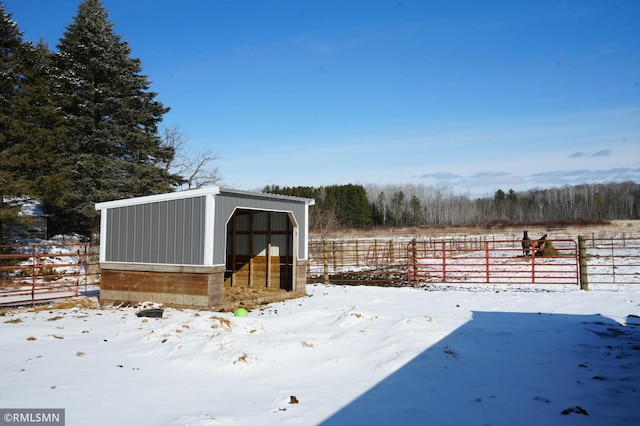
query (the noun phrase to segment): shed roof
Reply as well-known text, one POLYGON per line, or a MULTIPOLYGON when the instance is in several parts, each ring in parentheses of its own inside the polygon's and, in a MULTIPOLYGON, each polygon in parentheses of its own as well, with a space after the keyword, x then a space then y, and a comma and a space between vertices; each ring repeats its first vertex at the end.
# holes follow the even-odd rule
POLYGON ((104 210, 114 208, 158 202, 202 196, 222 194, 222 195, 248 197, 268 200, 273 199, 287 202, 302 203, 309 205, 314 205, 316 200, 305 198, 274 194, 270 194, 228 189, 222 189, 217 186, 210 186, 202 188, 175 192, 155 195, 116 200, 100 203, 96 203, 95 210, 104 210))
POLYGON ((220 195, 240 196, 244 196, 253 198, 268 199, 275 199, 279 200, 284 201, 303 203, 307 205, 314 205, 316 200, 312 199, 277 194, 261 193, 229 189, 220 189, 220 195))
POLYGON ((95 209, 98 210, 136 205, 165 201, 188 198, 207 195, 215 195, 220 193, 220 188, 217 186, 211 186, 209 187, 168 193, 146 196, 109 201, 95 204, 95 209))

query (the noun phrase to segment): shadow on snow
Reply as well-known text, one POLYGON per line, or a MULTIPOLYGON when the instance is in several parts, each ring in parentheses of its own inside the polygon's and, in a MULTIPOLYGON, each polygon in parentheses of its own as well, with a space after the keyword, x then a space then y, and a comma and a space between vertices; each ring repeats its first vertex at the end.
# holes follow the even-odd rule
POLYGON ((373 425, 408 424, 452 425, 554 425, 607 425, 640 424, 640 320, 630 315, 624 325, 600 315, 578 315, 537 313, 474 312, 472 320, 424 352, 324 421, 322 425, 361 424, 373 425))

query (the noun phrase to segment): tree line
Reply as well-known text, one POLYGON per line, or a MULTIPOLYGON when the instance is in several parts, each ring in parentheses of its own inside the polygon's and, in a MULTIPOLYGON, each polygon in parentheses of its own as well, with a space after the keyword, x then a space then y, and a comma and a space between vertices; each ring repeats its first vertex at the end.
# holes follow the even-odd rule
POLYGON ((0 3, 0 135, 0 230, 2 220, 16 219, 16 208, 3 208, 2 202, 29 195, 40 200, 49 216, 50 233, 74 233, 89 235, 98 229, 99 219, 94 207, 96 202, 169 192, 181 187, 192 188, 216 182, 219 178, 217 169, 212 162, 218 158, 209 152, 196 153, 191 157, 183 151, 186 139, 176 127, 160 129, 163 116, 169 111, 151 90, 148 78, 143 73, 140 59, 131 56, 131 46, 117 34, 105 8, 99 0, 83 0, 53 52, 43 40, 35 43, 23 39, 23 33, 7 11, 4 4, 0 3))
POLYGON ((481 226, 504 224, 586 223, 628 219, 640 219, 640 184, 629 181, 620 183, 588 184, 547 189, 537 189, 520 192, 498 189, 492 197, 472 199, 464 195, 458 195, 449 190, 420 185, 339 185, 315 188, 311 187, 280 187, 275 185, 264 187, 263 192, 316 199, 316 205, 312 208, 310 222, 312 229, 322 232, 330 229, 351 227, 464 226, 481 226))

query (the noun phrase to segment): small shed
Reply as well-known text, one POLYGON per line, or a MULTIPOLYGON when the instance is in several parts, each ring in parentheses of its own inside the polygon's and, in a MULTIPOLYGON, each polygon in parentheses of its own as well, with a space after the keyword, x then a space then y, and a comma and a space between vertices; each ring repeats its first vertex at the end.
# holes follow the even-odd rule
POLYGON ((288 298, 305 295, 306 276, 308 265, 308 240, 309 206, 314 204, 314 199, 223 189, 213 186, 199 189, 98 203, 95 208, 101 212, 100 237, 100 263, 101 271, 100 300, 102 304, 150 301, 177 307, 200 307, 223 309, 226 303, 224 297, 225 289, 247 288, 281 290, 288 298))

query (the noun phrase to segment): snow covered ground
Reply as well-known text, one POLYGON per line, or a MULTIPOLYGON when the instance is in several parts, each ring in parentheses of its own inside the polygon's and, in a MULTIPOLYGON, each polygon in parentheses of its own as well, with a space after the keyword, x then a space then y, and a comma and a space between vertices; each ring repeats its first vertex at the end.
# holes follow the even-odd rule
POLYGON ((212 311, 165 309, 163 318, 137 318, 138 307, 97 307, 88 299, 66 308, 0 310, 0 408, 65 408, 67 425, 278 425, 282 424, 371 425, 640 425, 640 287, 599 288, 585 293, 577 288, 537 292, 534 288, 478 287, 427 289, 307 285, 308 297, 275 303, 250 311, 246 318, 212 311))

